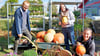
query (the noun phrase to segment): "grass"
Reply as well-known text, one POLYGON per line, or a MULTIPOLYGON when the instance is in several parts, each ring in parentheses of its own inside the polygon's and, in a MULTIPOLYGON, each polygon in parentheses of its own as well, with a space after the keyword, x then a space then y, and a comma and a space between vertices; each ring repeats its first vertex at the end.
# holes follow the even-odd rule
POLYGON ((25 50, 23 54, 25 56, 37 56, 36 52, 34 51, 36 50, 25 50))
POLYGON ((13 50, 9 49, 3 49, 2 51, 0 47, 0 56, 3 56, 8 53, 13 52, 13 50))

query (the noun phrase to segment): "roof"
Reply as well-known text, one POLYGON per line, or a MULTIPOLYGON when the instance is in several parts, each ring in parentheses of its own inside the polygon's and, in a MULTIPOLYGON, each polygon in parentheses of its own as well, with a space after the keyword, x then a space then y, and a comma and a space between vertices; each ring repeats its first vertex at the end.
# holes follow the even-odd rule
MULTIPOLYGON (((79 8, 83 8, 83 1, 79 6, 79 8)), ((84 2, 85 5, 88 1, 89 0, 83 0, 84 2)))
POLYGON ((69 5, 74 5, 81 4, 81 2, 52 2, 52 4, 61 4, 61 3, 69 5))

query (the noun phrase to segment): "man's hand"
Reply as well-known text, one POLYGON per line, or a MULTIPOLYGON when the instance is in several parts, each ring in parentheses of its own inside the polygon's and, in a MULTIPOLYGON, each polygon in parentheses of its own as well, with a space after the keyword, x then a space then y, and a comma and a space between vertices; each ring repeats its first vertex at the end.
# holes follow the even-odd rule
POLYGON ((61 22, 59 20, 59 25, 61 25, 61 22))
POLYGON ((22 35, 23 34, 18 34, 18 38, 19 36, 21 39, 22 35))

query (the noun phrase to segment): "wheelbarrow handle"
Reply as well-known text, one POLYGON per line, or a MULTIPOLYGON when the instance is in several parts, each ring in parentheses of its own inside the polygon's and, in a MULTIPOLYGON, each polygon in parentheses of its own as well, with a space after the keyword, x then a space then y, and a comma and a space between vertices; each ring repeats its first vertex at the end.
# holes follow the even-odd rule
POLYGON ((37 54, 37 48, 38 48, 28 37, 24 36, 23 37, 29 41, 34 47, 35 45, 36 51, 37 54))
POLYGON ((36 35, 32 32, 30 32, 32 36, 34 36, 36 39, 36 35))

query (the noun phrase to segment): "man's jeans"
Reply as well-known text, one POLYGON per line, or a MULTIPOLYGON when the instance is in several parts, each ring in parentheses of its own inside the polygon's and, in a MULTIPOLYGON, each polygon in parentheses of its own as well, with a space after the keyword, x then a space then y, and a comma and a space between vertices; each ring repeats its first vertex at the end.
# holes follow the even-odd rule
POLYGON ((66 49, 70 51, 69 39, 71 42, 73 46, 75 43, 74 30, 74 26, 72 26, 70 27, 62 28, 62 31, 64 35, 64 39, 66 47, 66 49))
MULTIPOLYGON (((21 38, 17 37, 15 37, 14 50, 15 53, 17 53, 18 49, 18 45, 20 41, 21 38)), ((32 39, 32 37, 29 31, 27 30, 29 29, 26 29, 22 31, 23 33, 23 35, 27 36, 31 41, 32 39)))

